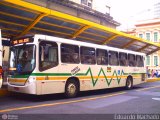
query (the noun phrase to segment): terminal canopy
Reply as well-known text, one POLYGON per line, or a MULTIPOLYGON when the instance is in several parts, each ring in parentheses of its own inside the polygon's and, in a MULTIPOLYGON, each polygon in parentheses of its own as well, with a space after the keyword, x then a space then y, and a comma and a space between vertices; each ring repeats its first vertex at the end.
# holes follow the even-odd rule
POLYGON ((159 50, 160 50, 160 45, 159 43, 155 43, 139 38, 130 35, 105 26, 80 18, 63 13, 30 3, 22 0, 3 0, 1 1, 0 2, 0 28, 2 29, 2 33, 3 37, 12 38, 14 38, 22 36, 28 34, 36 34, 36 33, 49 35, 54 36, 62 37, 70 39, 74 39, 79 41, 83 41, 93 43, 106 45, 119 48, 132 50, 134 51, 143 52, 147 54, 148 55, 159 50))

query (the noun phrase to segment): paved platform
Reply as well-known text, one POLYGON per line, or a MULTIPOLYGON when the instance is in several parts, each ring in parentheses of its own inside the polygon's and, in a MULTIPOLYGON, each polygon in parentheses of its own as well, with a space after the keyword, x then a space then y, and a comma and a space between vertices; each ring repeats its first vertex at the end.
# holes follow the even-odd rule
POLYGON ((154 117, 160 118, 159 114, 160 106, 159 107, 160 101, 159 102, 160 94, 160 81, 155 82, 149 82, 139 85, 135 86, 132 90, 126 90, 123 88, 118 88, 110 89, 95 91, 81 92, 77 98, 66 99, 62 94, 58 94, 41 96, 36 96, 23 94, 19 94, 7 96, 0 99, 0 116, 5 114, 8 115, 15 115, 12 117, 18 117, 18 119, 29 120, 27 119, 42 120, 47 119, 70 120, 84 120, 88 119, 97 120, 105 120, 109 119, 110 120, 115 119, 115 115, 124 114, 132 115, 138 119, 134 120, 139 120, 141 115, 144 117, 148 117, 142 115, 149 115, 154 114, 154 117), (61 117, 61 119, 58 118, 61 117))

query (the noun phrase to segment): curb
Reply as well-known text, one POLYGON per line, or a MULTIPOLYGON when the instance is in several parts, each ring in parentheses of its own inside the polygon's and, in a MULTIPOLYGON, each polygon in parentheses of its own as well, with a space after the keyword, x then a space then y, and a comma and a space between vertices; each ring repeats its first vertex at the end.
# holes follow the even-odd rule
POLYGON ((2 88, 1 90, 0 88, 0 97, 6 96, 9 95, 9 91, 6 89, 2 88))
POLYGON ((160 78, 155 78, 151 79, 147 79, 147 82, 153 82, 160 81, 160 78))

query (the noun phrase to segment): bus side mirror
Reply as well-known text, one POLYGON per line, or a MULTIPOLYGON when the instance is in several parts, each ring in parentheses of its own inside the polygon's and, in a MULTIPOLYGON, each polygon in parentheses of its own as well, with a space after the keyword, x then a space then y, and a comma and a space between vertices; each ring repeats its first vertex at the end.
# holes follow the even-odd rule
POLYGON ((2 52, 3 56, 4 59, 5 54, 5 50, 3 50, 3 54, 2 52))

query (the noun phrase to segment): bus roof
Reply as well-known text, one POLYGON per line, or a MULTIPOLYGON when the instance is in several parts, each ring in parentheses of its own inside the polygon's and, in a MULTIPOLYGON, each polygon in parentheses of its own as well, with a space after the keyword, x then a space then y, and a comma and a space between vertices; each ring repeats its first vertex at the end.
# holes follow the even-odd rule
POLYGON ((92 47, 102 49, 112 50, 114 51, 123 52, 135 54, 140 55, 145 55, 145 53, 132 51, 131 50, 127 50, 114 47, 112 47, 104 45, 100 45, 92 43, 78 41, 69 39, 62 38, 51 36, 39 34, 37 34, 36 33, 35 38, 39 38, 36 40, 40 39, 48 41, 54 41, 56 42, 69 44, 74 45, 89 47, 92 47))

